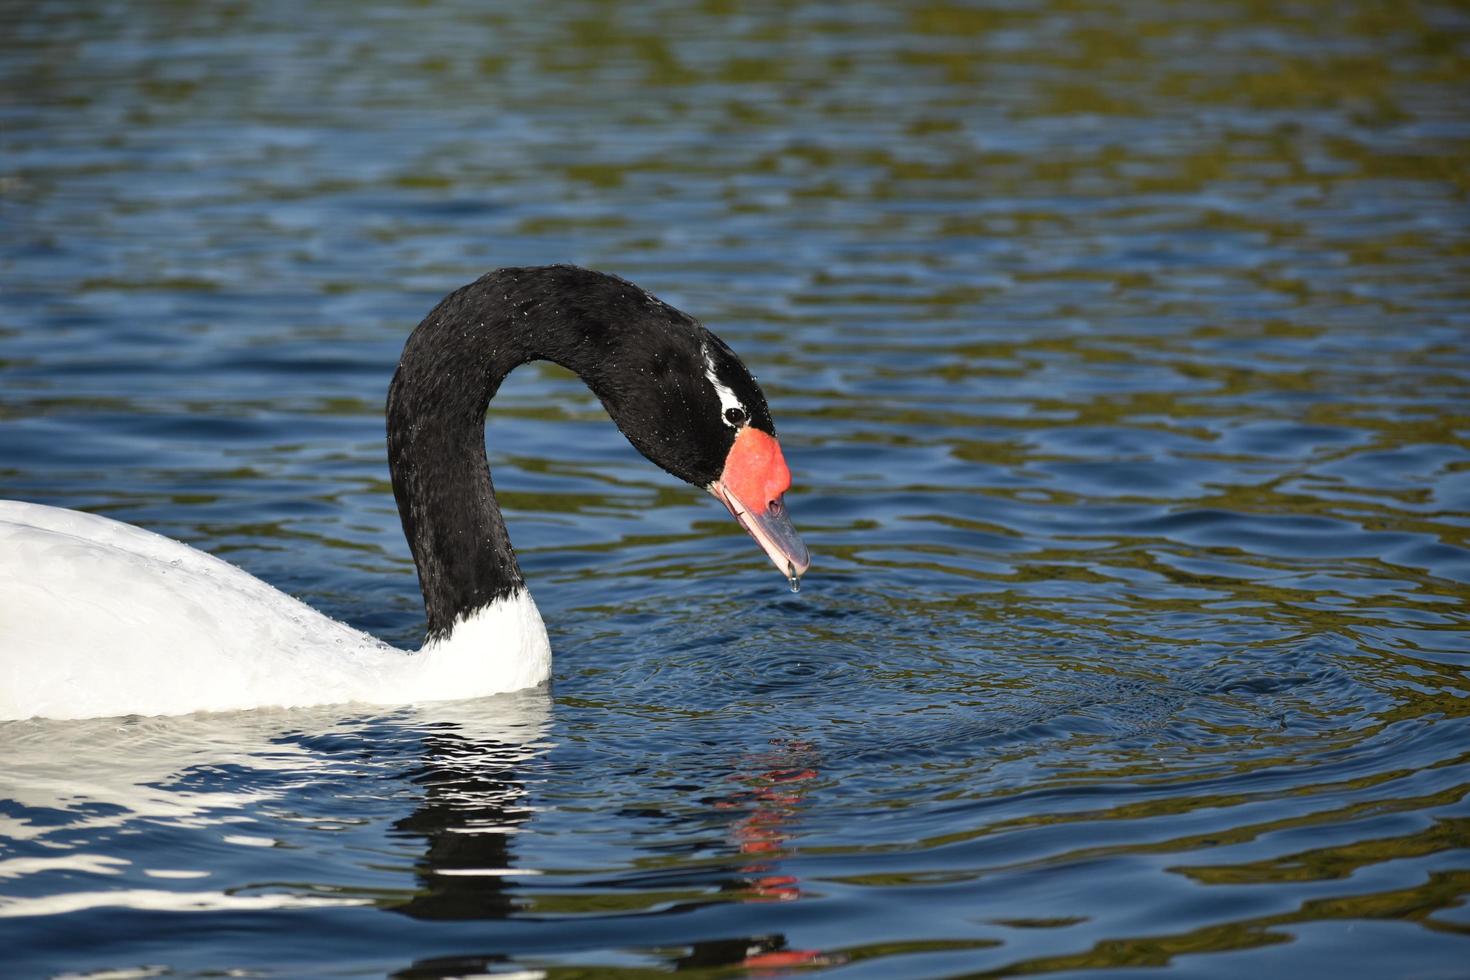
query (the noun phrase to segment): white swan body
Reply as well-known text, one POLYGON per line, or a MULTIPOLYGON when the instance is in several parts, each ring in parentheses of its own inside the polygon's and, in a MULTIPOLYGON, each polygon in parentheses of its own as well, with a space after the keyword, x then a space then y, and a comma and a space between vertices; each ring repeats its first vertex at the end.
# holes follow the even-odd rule
POLYGON ((470 614, 446 636, 412 655, 335 621, 230 564, 180 542, 100 516, 24 502, 0 501, 0 720, 34 717, 69 718, 166 714, 360 702, 390 704, 471 698, 535 686, 549 678, 550 648, 540 615, 525 589, 470 614))

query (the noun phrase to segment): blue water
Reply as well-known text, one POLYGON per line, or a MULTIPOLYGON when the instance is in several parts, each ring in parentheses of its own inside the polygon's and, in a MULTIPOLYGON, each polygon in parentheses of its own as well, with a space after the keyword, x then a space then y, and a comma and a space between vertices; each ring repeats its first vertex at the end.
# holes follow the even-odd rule
POLYGON ((0 495, 93 510, 199 545, 348 622, 410 647, 423 629, 418 593, 386 481, 380 404, 404 336, 441 295, 495 266, 569 260, 626 276, 702 319, 739 351, 765 386, 797 485, 788 502, 816 562, 797 596, 715 502, 642 461, 574 378, 540 364, 514 374, 490 411, 488 453, 513 536, 557 654, 551 690, 449 705, 0 724, 0 971, 8 976, 545 977, 823 973, 846 977, 993 975, 1460 977, 1470 970, 1470 101, 1470 19, 1462 5, 1020 4, 81 3, 0 7, 0 495))

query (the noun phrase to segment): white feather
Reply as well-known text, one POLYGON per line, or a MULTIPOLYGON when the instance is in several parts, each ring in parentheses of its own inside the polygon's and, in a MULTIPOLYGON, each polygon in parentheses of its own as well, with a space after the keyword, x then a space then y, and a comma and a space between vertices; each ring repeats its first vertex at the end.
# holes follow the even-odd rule
POLYGON ((705 375, 713 387, 720 401, 722 418, 727 410, 731 408, 737 408, 748 418, 749 413, 730 388, 722 383, 717 376, 715 366, 707 345, 701 345, 701 351, 705 367, 705 375))
POLYGON ((177 541, 100 516, 16 501, 0 501, 0 719, 101 717, 128 714, 156 715, 271 707, 297 707, 354 702, 390 704, 471 698, 534 686, 549 678, 550 650, 542 619, 524 589, 459 621, 445 638, 412 655, 331 619, 230 564, 177 541))

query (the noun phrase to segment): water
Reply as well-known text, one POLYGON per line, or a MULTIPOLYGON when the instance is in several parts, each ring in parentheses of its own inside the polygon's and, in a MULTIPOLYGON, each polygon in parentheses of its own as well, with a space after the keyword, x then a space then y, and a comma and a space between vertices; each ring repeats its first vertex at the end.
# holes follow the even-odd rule
POLYGON ((403 336, 441 295, 493 266, 567 260, 624 274, 705 320, 739 351, 764 383, 798 486, 788 501, 816 562, 797 596, 715 501, 658 473, 626 445, 579 383, 548 367, 522 368, 494 404, 488 434, 494 476, 557 654, 552 690, 457 705, 0 725, 0 939, 7 975, 534 976, 1091 974, 1464 976, 1470 957, 1470 614, 1470 111, 1470 20, 1460 4, 1053 3, 1035 4, 8 4, 0 22, 0 495, 105 512, 204 547, 359 627, 413 646, 422 612, 386 482, 380 404, 403 336))

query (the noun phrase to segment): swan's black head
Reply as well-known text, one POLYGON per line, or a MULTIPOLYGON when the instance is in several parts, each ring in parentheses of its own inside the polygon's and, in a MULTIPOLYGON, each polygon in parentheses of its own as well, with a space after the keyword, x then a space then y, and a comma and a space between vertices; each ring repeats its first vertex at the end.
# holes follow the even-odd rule
POLYGON ((583 378, 631 443, 653 463, 690 484, 709 490, 723 501, 783 571, 803 572, 809 563, 808 553, 786 518, 782 496, 791 483, 764 393, 742 361, 726 344, 696 320, 620 277, 570 266, 499 270, 484 279, 532 335, 537 348, 526 354, 562 364, 583 378))
POLYGON ((389 463, 402 523, 419 571, 431 636, 447 632, 458 618, 524 585, 485 467, 484 411, 506 375, 523 362, 546 359, 572 370, 586 382, 633 445, 660 468, 719 497, 783 572, 800 575, 809 565, 808 553, 786 516, 782 498, 791 481, 763 393, 738 356, 697 321, 623 279, 570 266, 499 269, 445 297, 410 335, 390 389, 387 407, 389 463))
POLYGON ((552 267, 528 278, 547 293, 541 304, 576 324, 565 336, 573 343, 569 351, 547 350, 542 355, 578 373, 600 399, 621 431, 652 462, 688 483, 704 488, 719 478, 726 457, 741 426, 749 424, 774 438, 774 425, 763 393, 745 365, 721 340, 689 316, 620 278, 571 267, 552 267))

